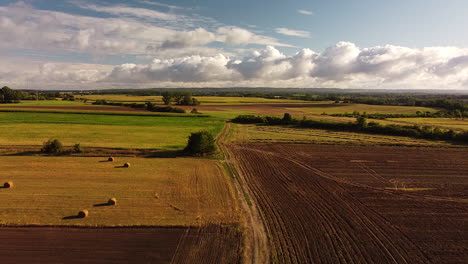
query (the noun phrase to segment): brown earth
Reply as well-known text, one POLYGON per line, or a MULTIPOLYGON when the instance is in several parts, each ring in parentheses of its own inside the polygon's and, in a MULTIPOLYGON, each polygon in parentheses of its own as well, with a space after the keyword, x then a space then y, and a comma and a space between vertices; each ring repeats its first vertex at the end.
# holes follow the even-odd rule
POLYGON ((272 261, 280 263, 468 263, 468 175, 467 150, 388 147, 376 147, 278 144, 270 145, 228 145, 234 155, 253 195, 252 199, 260 209, 270 243, 272 261))
POLYGON ((303 104, 271 103, 263 103, 259 104, 254 104, 232 105, 210 105, 188 106, 175 106, 189 111, 194 108, 201 112, 204 111, 243 111, 255 113, 261 115, 281 115, 287 112, 293 115, 312 115, 316 116, 316 114, 305 113, 301 111, 286 109, 287 108, 308 108, 312 107, 323 108, 337 107, 336 105, 328 104, 315 104, 311 103, 307 104, 303 104))
POLYGON ((224 227, 216 225, 212 225, 200 228, 67 228, 45 227, 0 227, 0 263, 4 264, 13 263, 241 263, 241 234, 236 227, 224 227))
POLYGON ((87 111, 112 111, 135 112, 148 112, 147 110, 140 108, 123 107, 117 106, 0 106, 0 109, 4 108, 9 109, 26 109, 49 110, 66 110, 87 111))

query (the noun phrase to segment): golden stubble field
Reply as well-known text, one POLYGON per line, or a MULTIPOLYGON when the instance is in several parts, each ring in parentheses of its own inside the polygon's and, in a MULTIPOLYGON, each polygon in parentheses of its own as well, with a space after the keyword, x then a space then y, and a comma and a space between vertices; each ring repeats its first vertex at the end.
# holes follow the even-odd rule
POLYGON ((0 168, 0 182, 14 181, 14 189, 0 188, 0 225, 68 225, 91 226, 198 226, 211 223, 222 224, 239 223, 239 214, 230 179, 216 161, 203 159, 177 158, 140 158, 118 157, 115 162, 105 162, 107 158, 91 157, 3 156, 0 168), (89 210, 89 217, 82 219, 73 217, 82 209, 89 210), (101 206, 114 196, 118 201, 117 206, 101 206), (130 162, 130 168, 120 167, 126 162, 130 162))

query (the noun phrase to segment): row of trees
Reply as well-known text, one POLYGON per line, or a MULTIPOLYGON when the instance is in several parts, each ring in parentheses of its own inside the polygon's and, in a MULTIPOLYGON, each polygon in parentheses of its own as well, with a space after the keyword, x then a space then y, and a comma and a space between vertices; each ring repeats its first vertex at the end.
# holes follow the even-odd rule
MULTIPOLYGON (((369 114, 365 112, 361 113, 357 111, 350 113, 346 112, 337 114, 330 114, 330 116, 345 117, 353 117, 357 118, 362 116, 363 117, 373 119, 399 118, 427 117, 434 118, 463 118, 468 117, 468 111, 461 111, 457 109, 456 110, 450 111, 426 112, 420 111, 416 111, 415 114, 393 114, 373 113, 369 114)), ((325 112, 321 115, 327 115, 325 112)))
POLYGON ((177 105, 199 105, 200 103, 197 99, 192 97, 192 93, 190 92, 176 92, 166 91, 161 94, 162 98, 162 102, 163 101, 165 105, 169 105, 173 102, 177 105))
POLYGON ((0 103, 17 103, 24 97, 23 93, 19 90, 14 90, 6 86, 5 86, 0 89, 0 103))
POLYGON ((437 127, 423 126, 414 125, 410 126, 390 125, 382 125, 376 122, 368 122, 366 118, 362 116, 357 117, 356 122, 342 123, 319 120, 312 120, 304 118, 301 120, 293 119, 290 114, 285 113, 283 118, 267 116, 247 115, 241 115, 233 119, 232 122, 237 123, 271 125, 291 125, 304 128, 327 129, 331 130, 360 132, 377 134, 403 136, 436 140, 452 140, 465 143, 468 143, 468 131, 458 133, 452 130, 443 130, 437 127))

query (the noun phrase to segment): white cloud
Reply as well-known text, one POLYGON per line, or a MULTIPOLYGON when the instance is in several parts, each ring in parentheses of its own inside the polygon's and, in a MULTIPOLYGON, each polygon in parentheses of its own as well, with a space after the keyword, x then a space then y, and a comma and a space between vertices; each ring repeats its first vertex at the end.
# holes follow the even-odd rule
POLYGON ((415 49, 390 45, 371 47, 362 49, 349 42, 340 42, 319 53, 305 48, 293 55, 287 56, 271 45, 262 50, 256 50, 242 58, 230 57, 222 54, 210 55, 191 55, 175 58, 155 59, 146 64, 135 64, 129 63, 117 66, 89 64, 53 63, 13 59, 5 59, 0 62, 0 82, 24 87, 27 82, 47 88, 76 88, 145 87, 219 87, 242 86, 303 87, 382 88, 437 88, 441 89, 468 88, 468 49, 449 47, 434 47, 415 49))
POLYGON ((165 13, 154 10, 142 8, 131 7, 124 5, 100 6, 94 4, 90 4, 78 2, 75 2, 77 6, 83 9, 92 10, 98 12, 105 13, 122 16, 127 16, 136 17, 157 19, 164 20, 175 20, 179 17, 177 15, 165 13))
POLYGON ((307 31, 295 30, 290 29, 286 28, 276 28, 275 31, 280 34, 291 36, 304 37, 310 37, 310 32, 307 31))
POLYGON ((258 35, 248 30, 242 28, 236 27, 221 27, 217 29, 218 41, 223 42, 229 45, 244 45, 248 44, 269 45, 288 47, 292 47, 290 45, 278 42, 276 39, 270 37, 258 35))
MULTIPOLYGON (((200 27, 193 30, 177 30, 147 23, 128 18, 104 18, 75 15, 59 12, 34 9, 30 6, 23 3, 18 3, 0 8, 0 34, 3 38, 0 42, 0 48, 9 49, 24 49, 47 50, 52 52, 63 51, 67 52, 72 51, 96 56, 101 55, 120 55, 163 54, 168 49, 178 49, 198 46, 205 51, 209 48, 202 46, 214 42, 219 42, 229 45, 246 45, 250 44, 284 46, 289 46, 279 42, 274 38, 258 35, 250 31, 236 27, 220 27, 214 33, 200 27)), ((121 12, 129 10, 113 6, 109 11, 121 12)))
POLYGON ((171 5, 159 2, 153 1, 142 0, 138 2, 145 4, 155 6, 164 7, 170 9, 178 9, 185 10, 189 10, 192 8, 188 8, 179 6, 171 5))
POLYGON ((314 15, 314 12, 307 10, 302 9, 298 9, 297 11, 299 14, 308 15, 314 15))

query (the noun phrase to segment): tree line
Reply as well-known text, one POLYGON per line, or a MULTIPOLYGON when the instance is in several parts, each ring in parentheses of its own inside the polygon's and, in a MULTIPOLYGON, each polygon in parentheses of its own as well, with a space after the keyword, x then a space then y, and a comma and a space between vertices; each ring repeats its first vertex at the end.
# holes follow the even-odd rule
POLYGON ((468 131, 460 132, 456 132, 452 130, 444 130, 436 127, 413 125, 404 126, 398 125, 382 125, 376 122, 368 122, 366 117, 360 116, 356 119, 356 122, 341 123, 321 120, 312 120, 305 117, 301 120, 292 118, 290 114, 285 113, 283 118, 270 116, 248 115, 240 115, 230 121, 235 123, 250 124, 259 124, 271 126, 278 125, 286 125, 303 128, 327 129, 329 130, 357 132, 395 136, 403 136, 433 140, 449 140, 468 144, 468 131))

